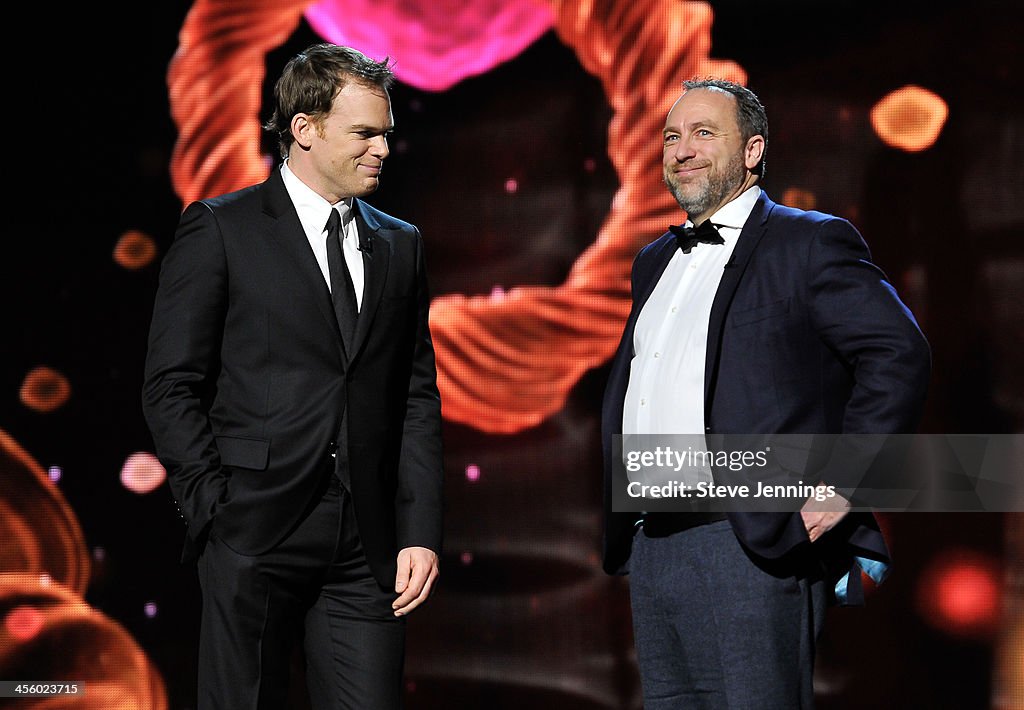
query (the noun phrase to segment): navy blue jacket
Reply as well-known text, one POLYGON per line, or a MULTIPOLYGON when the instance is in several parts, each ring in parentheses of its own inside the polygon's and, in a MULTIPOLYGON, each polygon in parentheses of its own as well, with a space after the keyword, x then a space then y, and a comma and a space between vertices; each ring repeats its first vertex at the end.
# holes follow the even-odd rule
MULTIPOLYGON (((850 222, 827 214, 802 211, 774 203, 762 192, 741 232, 714 299, 708 331, 705 383, 705 429, 707 434, 884 434, 913 433, 920 419, 930 374, 930 351, 920 328, 881 270, 871 262, 868 247, 850 222)), ((622 433, 623 402, 629 379, 636 319, 677 249, 673 234, 667 233, 641 250, 634 263, 632 275, 633 306, 611 369, 604 400, 602 429, 605 461, 605 517, 604 568, 610 573, 626 572, 637 514, 611 512, 611 454, 613 437, 622 433)), ((737 538, 755 555, 775 561, 810 543, 799 513, 728 513, 737 538)), ((888 551, 871 513, 853 513, 817 544, 828 548, 888 561, 888 551)), ((828 483, 828 468, 820 473, 828 483)))

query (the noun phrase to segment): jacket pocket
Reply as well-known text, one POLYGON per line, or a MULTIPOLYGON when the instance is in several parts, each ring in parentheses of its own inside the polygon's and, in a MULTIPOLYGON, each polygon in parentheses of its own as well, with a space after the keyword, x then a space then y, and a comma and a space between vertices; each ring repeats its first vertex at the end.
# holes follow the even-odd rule
POLYGON ((789 312, 790 298, 780 300, 740 311, 732 312, 730 318, 732 322, 732 326, 736 327, 756 322, 787 313, 789 312))
POLYGON ((256 470, 265 470, 268 464, 270 440, 230 436, 214 436, 219 451, 222 465, 239 468, 244 468, 256 470))

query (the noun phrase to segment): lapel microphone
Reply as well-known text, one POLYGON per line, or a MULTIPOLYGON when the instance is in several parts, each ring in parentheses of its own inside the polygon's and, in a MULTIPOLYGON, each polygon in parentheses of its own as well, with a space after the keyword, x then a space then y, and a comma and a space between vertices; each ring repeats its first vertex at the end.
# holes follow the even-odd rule
POLYGON ((368 228, 356 210, 357 200, 353 199, 352 204, 352 218, 356 220, 356 228, 358 240, 357 245, 358 252, 370 256, 373 252, 373 245, 372 240, 367 233, 368 228))

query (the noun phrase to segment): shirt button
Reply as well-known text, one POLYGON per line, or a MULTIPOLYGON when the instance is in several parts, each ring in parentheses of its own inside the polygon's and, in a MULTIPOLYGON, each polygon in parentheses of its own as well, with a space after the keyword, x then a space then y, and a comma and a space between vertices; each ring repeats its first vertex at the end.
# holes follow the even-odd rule
POLYGON ((671 309, 671 313, 675 314, 678 310, 679 309, 675 306, 674 305, 671 309))
POLYGON ((656 359, 660 358, 660 352, 655 352, 654 354, 654 358, 656 359))
POLYGON ((643 397, 640 401, 641 406, 645 406, 646 404, 646 399, 643 399, 643 397))

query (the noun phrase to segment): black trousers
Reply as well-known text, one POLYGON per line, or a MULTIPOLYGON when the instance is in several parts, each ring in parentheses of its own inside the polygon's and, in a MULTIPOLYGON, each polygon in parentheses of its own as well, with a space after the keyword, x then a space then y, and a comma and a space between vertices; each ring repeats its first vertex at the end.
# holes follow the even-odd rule
POLYGON ((325 479, 323 492, 293 532, 273 550, 258 556, 242 556, 217 536, 215 523, 197 565, 203 601, 199 655, 199 710, 283 710, 286 701, 293 644, 301 638, 305 651, 309 692, 314 710, 390 710, 402 707, 402 680, 405 634, 404 619, 394 617, 391 605, 397 596, 392 589, 381 588, 368 568, 358 534, 350 497, 334 476, 325 479))
POLYGON ((787 571, 766 569, 741 546, 727 521, 719 521, 663 536, 651 536, 641 528, 634 536, 629 578, 635 642, 646 710, 810 710, 813 706, 813 673, 816 641, 822 629, 827 597, 821 566, 809 557, 787 571))

